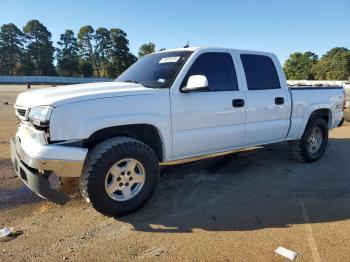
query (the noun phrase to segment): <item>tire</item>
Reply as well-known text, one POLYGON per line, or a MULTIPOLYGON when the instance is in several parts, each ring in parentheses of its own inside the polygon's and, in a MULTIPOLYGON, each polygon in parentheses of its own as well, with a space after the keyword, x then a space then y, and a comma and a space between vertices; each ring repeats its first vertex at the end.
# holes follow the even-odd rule
POLYGON ((159 178, 159 162, 157 157, 153 150, 145 144, 135 139, 126 137, 118 137, 107 139, 96 146, 90 151, 85 162, 82 175, 80 178, 80 188, 83 198, 92 205, 94 209, 104 215, 114 217, 122 216, 133 212, 141 208, 153 194, 159 178), (130 181, 132 176, 135 181, 130 181), (143 179, 143 182, 135 182, 143 179))
POLYGON ((292 156, 295 160, 303 162, 314 162, 321 158, 325 152, 328 142, 328 126, 325 120, 319 117, 315 117, 310 119, 300 140, 290 142, 290 148, 292 156), (321 138, 321 142, 314 142, 319 141, 316 137, 321 138), (314 134, 315 130, 319 130, 317 134, 314 134))

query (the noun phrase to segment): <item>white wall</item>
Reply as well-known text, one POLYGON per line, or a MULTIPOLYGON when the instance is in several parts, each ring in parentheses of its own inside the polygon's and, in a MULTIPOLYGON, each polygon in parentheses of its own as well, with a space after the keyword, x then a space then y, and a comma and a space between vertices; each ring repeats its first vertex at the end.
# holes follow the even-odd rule
POLYGON ((313 86, 317 85, 332 86, 345 86, 343 85, 347 82, 349 83, 350 81, 348 80, 287 80, 288 85, 302 85, 313 86))

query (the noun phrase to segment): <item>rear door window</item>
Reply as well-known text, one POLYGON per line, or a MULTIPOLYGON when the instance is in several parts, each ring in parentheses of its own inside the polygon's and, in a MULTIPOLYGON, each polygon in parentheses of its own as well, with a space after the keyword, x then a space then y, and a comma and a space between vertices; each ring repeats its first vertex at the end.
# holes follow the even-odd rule
POLYGON ((242 54, 240 55, 244 70, 248 88, 248 90, 256 90, 275 89, 279 89, 281 88, 278 75, 274 64, 271 58, 267 56, 262 55, 248 54, 242 54))

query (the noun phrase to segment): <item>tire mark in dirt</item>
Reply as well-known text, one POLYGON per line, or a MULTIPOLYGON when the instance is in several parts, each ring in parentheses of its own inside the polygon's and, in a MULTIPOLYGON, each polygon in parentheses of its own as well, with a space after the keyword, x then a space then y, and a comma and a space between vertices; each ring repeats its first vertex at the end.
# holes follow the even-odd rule
POLYGON ((307 233, 308 240, 312 255, 313 261, 315 262, 319 262, 321 261, 319 253, 315 240, 313 236, 313 232, 308 213, 307 209, 305 205, 305 202, 303 198, 300 198, 300 204, 302 212, 303 217, 305 222, 305 229, 307 233))

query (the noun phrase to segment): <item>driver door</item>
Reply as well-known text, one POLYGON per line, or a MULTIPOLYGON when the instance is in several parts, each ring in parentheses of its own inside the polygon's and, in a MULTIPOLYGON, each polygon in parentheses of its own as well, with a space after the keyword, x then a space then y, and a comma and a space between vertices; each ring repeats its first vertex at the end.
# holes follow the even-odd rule
POLYGON ((243 140, 245 128, 245 101, 244 92, 239 89, 239 83, 235 68, 235 63, 231 54, 227 52, 207 52, 197 56, 182 82, 180 89, 172 92, 171 99, 172 123, 173 145, 173 159, 177 159, 199 155, 230 150, 241 146, 243 140), (188 79, 191 75, 202 75, 206 77, 208 81, 208 90, 204 91, 195 91, 187 93, 181 92, 181 88, 185 87, 188 79))

